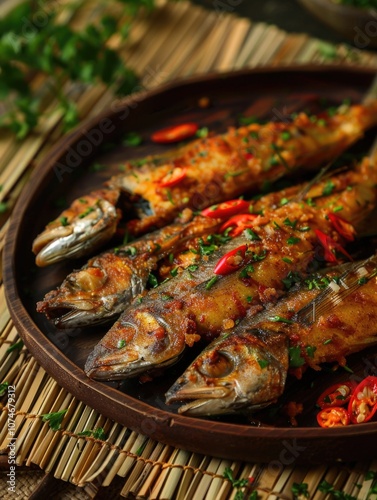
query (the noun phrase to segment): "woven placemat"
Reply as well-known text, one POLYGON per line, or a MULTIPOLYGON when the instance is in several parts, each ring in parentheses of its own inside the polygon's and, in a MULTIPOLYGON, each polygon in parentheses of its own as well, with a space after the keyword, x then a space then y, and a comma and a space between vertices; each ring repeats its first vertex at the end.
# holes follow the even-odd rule
MULTIPOLYGON (((266 465, 235 462, 192 453, 159 443, 107 419, 76 399, 54 381, 26 350, 7 352, 8 347, 19 340, 9 314, 1 284, 0 293, 0 383, 6 381, 18 388, 15 419, 16 455, 16 493, 8 492, 9 464, 8 460, 9 444, 8 411, 3 398, 0 417, 0 449, 4 460, 0 464, 0 489, 2 498, 52 498, 57 499, 124 498, 219 500, 236 497, 238 491, 223 475, 226 468, 231 467, 235 479, 253 478, 260 499, 291 499, 293 483, 306 483, 312 499, 326 498, 317 488, 325 479, 334 489, 361 499, 366 498, 372 482, 368 471, 377 469, 377 462, 311 467, 294 467, 280 460, 266 465), (68 408, 74 416, 60 431, 52 431, 40 415, 68 408), (106 441, 78 435, 82 430, 104 428, 107 437, 106 441)), ((288 34, 274 26, 252 22, 215 9, 209 11, 185 1, 171 3, 161 0, 157 9, 139 16, 134 22, 127 45, 121 50, 125 60, 140 75, 143 88, 151 88, 169 80, 194 74, 267 65, 282 65, 315 62, 321 64, 332 63, 377 66, 377 54, 359 51, 346 45, 333 46, 302 34, 288 34)), ((61 112, 54 109, 54 102, 46 100, 48 107, 38 130, 20 143, 10 133, 0 136, 0 200, 7 203, 8 211, 2 215, 2 227, 0 231, 0 247, 2 251, 10 214, 33 168, 62 135, 61 112)), ((111 92, 103 86, 90 87, 72 86, 64 90, 75 96, 82 119, 93 116, 110 105, 114 98, 111 92)), ((77 26, 95 15, 94 2, 82 1, 70 20, 77 26)), ((48 83, 39 75, 34 75, 40 87, 48 83)), ((63 10, 66 1, 61 1, 58 6, 63 10)))

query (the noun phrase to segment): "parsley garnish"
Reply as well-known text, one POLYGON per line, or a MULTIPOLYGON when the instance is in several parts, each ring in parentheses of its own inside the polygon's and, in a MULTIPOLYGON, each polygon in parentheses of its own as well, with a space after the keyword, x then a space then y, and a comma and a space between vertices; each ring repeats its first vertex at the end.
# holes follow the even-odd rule
POLYGON ((106 438, 106 434, 103 428, 101 427, 90 430, 85 430, 76 434, 79 436, 83 436, 92 437, 95 439, 101 440, 105 440, 106 438))
POLYGON ((261 360, 258 360, 258 363, 263 370, 265 368, 270 364, 268 360, 263 359, 259 359, 261 360))
POLYGON ((248 239, 251 241, 261 241, 261 239, 259 236, 259 235, 249 228, 246 228, 243 233, 247 239, 248 239))
POLYGON ((242 278, 246 278, 250 275, 248 274, 254 272, 254 267, 250 264, 249 264, 239 273, 239 277, 242 278))
POLYGON ((64 417, 68 409, 67 409, 51 413, 43 414, 41 415, 43 423, 44 422, 48 422, 50 428, 55 431, 59 430, 64 417))
POLYGON ((201 127, 203 128, 199 128, 196 133, 196 136, 202 138, 206 138, 208 136, 209 130, 207 127, 201 127))
POLYGON ((289 347, 289 366, 292 368, 298 368, 304 365, 305 363, 304 357, 303 359, 301 355, 301 350, 299 346, 289 347))
POLYGON ((63 216, 59 218, 59 220, 62 226, 67 226, 68 224, 68 218, 64 216, 63 216))
POLYGON ((158 281, 156 277, 153 273, 150 273, 147 281, 148 285, 154 288, 158 286, 158 281))
POLYGON ((293 245, 299 243, 301 241, 300 238, 296 237, 292 237, 294 236, 291 237, 287 239, 287 243, 290 245, 293 245))
POLYGON ((218 277, 216 276, 213 277, 207 282, 205 286, 206 290, 208 290, 218 281, 218 277))
POLYGON ((120 349, 126 346, 126 341, 124 339, 120 339, 117 344, 117 348, 120 349))
POLYGON ((305 349, 307 353, 308 357, 313 358, 314 356, 314 354, 317 349, 315 346, 309 346, 309 345, 305 347, 305 349))
POLYGON ((291 229, 295 229, 297 224, 298 220, 292 221, 287 217, 284 221, 283 223, 287 226, 293 228, 291 229))

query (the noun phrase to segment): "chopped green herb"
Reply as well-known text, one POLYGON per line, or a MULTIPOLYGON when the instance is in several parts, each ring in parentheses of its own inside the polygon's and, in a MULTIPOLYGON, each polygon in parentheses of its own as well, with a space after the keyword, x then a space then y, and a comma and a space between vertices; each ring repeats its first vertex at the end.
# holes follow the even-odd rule
POLYGON ((68 224, 68 218, 64 216, 62 218, 61 216, 59 220, 62 226, 67 226, 68 224))
POLYGON ((262 359, 258 360, 258 363, 263 370, 265 368, 270 364, 268 360, 267 360, 262 359))
POLYGON ((85 217, 95 210, 94 207, 90 206, 92 207, 88 207, 85 211, 78 215, 79 218, 81 219, 85 217))
POLYGON ((90 170, 93 172, 98 172, 103 170, 106 169, 106 166, 102 164, 98 163, 93 163, 95 164, 91 165, 90 170))
POLYGON ((173 277, 177 276, 178 272, 178 267, 173 268, 170 272, 171 276, 173 277))
POLYGON ((304 357, 303 359, 301 355, 301 350, 299 346, 289 347, 289 366, 292 368, 298 368, 304 365, 305 363, 304 357))
POLYGON ((325 185, 325 186, 323 189, 322 194, 325 196, 329 196, 333 191, 335 187, 335 185, 330 179, 325 185))
POLYGON ((275 221, 273 221, 273 225, 275 226, 275 229, 281 229, 280 225, 275 221))
POLYGON ((21 350, 24 345, 23 341, 21 340, 19 340, 19 341, 13 344, 7 348, 6 352, 9 353, 15 350, 21 350))
POLYGON ((4 382, 0 384, 0 397, 4 395, 7 390, 9 386, 9 383, 8 382, 4 382))
POLYGON ((206 127, 201 127, 203 128, 199 128, 196 133, 196 136, 200 138, 205 138, 207 137, 209 133, 209 129, 206 127))
POLYGON ((309 498, 308 484, 306 483, 298 483, 294 482, 291 489, 293 495, 295 499, 302 497, 309 498))
POLYGON ((208 290, 218 281, 218 277, 216 276, 213 277, 207 282, 205 286, 206 290, 208 290))
POLYGON ((252 229, 248 228, 244 230, 243 233, 248 240, 253 241, 261 241, 261 239, 258 234, 253 231, 252 229))
POLYGON ((314 356, 314 354, 317 349, 315 346, 311 346, 309 345, 305 347, 308 357, 313 358, 314 356))
POLYGON ((295 322, 286 318, 284 318, 278 315, 267 318, 271 321, 276 322, 280 322, 288 324, 292 324, 295 322))
POLYGON ((246 299, 248 303, 251 303, 253 299, 253 297, 251 296, 247 296, 246 299))
POLYGON ((308 226, 304 226, 297 229, 301 232, 306 232, 310 230, 310 227, 308 226))
MULTIPOLYGON (((261 261, 265 259, 267 255, 267 250, 263 250, 260 254, 256 254, 255 252, 251 252, 252 260, 255 262, 261 261)), ((248 251, 247 253, 249 253, 248 251)))
POLYGON ((287 226, 293 228, 291 229, 295 229, 298 222, 298 220, 292 221, 287 217, 284 221, 283 223, 287 226))
POLYGON ((281 161, 278 156, 273 156, 269 158, 268 163, 269 166, 275 166, 280 165, 281 161))
POLYGON ((126 346, 126 341, 124 339, 120 339, 117 344, 117 348, 120 349, 126 346))
POLYGON ((312 198, 308 198, 306 201, 307 205, 312 207, 316 207, 316 205, 312 198))
POLYGON ((341 206, 338 206, 334 207, 333 212, 338 212, 343 210, 343 206, 339 205, 341 206))
POLYGON ((290 264, 292 264, 293 261, 289 258, 287 257, 283 257, 282 260, 287 263, 290 264))
POLYGON ((293 245, 299 243, 301 241, 300 238, 296 237, 291 237, 287 239, 287 242, 289 245, 293 245))
POLYGON ((258 123, 258 121, 257 117, 253 116, 246 116, 240 115, 238 119, 239 123, 242 125, 246 126, 252 124, 258 123))
POLYGON ((148 285, 154 288, 158 286, 158 281, 156 277, 153 273, 150 273, 147 281, 148 285))
POLYGON ((254 267, 250 264, 249 264, 239 273, 239 277, 242 278, 248 278, 250 273, 254 272, 254 267))
POLYGON ((137 305, 138 304, 141 304, 143 300, 143 298, 142 297, 138 297, 136 300, 137 305))
POLYGON ((124 252, 127 254, 131 256, 136 256, 137 254, 137 249, 135 247, 131 246, 126 248, 125 247, 124 252))
POLYGON ((345 366, 344 364, 343 369, 349 373, 354 373, 352 369, 346 365, 345 366))
POLYGON ((281 139, 284 141, 288 141, 292 136, 290 132, 288 131, 283 131, 280 135, 281 139))
POLYGON ((76 434, 79 436, 92 437, 95 439, 102 440, 102 441, 106 440, 106 434, 103 428, 101 427, 90 430, 85 430, 76 434))
POLYGON ((362 277, 358 279, 358 283, 359 285, 363 285, 367 283, 368 282, 368 278, 364 276, 365 277, 362 277))
POLYGON ((209 237, 208 236, 207 241, 209 241, 209 244, 205 244, 205 243, 201 237, 199 240, 199 250, 201 255, 210 255, 218 249, 218 246, 210 242, 214 239, 209 237))
POLYGON ((287 277, 283 279, 282 278, 282 282, 288 290, 295 284, 300 282, 302 278, 301 278, 300 274, 296 272, 290 271, 287 275, 287 277))
POLYGON ((175 205, 174 200, 173 202, 172 194, 170 190, 171 189, 167 189, 166 192, 167 197, 169 201, 172 205, 175 205))
POLYGON ((322 119, 318 119, 317 122, 317 124, 320 126, 326 126, 327 124, 326 120, 325 120, 321 118, 322 119))
POLYGON ((162 294, 161 297, 162 300, 165 301, 172 300, 173 298, 173 297, 167 294, 162 294))
POLYGON ((188 266, 187 269, 190 273, 193 272, 194 272, 198 269, 198 265, 193 265, 195 264, 188 266))
POLYGON ((323 343, 323 345, 327 345, 331 343, 332 341, 331 337, 330 339, 326 339, 323 343))
POLYGON ((288 204, 289 200, 286 198, 282 198, 280 201, 280 206, 284 206, 284 205, 288 204))
POLYGON ((134 132, 129 132, 125 137, 122 142, 123 145, 126 146, 131 147, 135 147, 141 144, 142 142, 142 137, 138 134, 134 132))
POLYGON ((225 180, 229 178, 237 177, 249 171, 246 169, 243 170, 235 172, 229 172, 224 175, 224 178, 225 180))
POLYGON ((64 417, 68 409, 67 409, 51 413, 43 414, 41 415, 43 423, 44 422, 48 422, 49 426, 52 430, 57 431, 59 430, 64 417))

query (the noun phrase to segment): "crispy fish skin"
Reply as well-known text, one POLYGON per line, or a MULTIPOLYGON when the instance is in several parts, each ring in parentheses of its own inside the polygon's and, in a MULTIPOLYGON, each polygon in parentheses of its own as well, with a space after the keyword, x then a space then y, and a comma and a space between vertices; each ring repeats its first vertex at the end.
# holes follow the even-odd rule
POLYGON ((224 327, 231 328, 251 310, 255 314, 268 305, 275 303, 285 291, 284 279, 293 271, 305 271, 315 258, 318 248, 316 229, 330 236, 336 241, 342 243, 342 239, 333 228, 327 215, 335 205, 342 206, 342 215, 350 222, 356 221, 370 211, 376 202, 376 170, 367 158, 357 169, 354 177, 362 183, 328 197, 328 206, 321 208, 291 202, 256 219, 253 229, 254 237, 250 240, 245 233, 225 245, 206 262, 202 262, 194 272, 187 270, 177 279, 173 279, 148 293, 141 304, 128 307, 119 319, 95 348, 87 360, 85 371, 92 378, 109 380, 130 377, 157 366, 165 366, 177 360, 185 347, 201 339, 210 340, 220 334, 224 327), (238 271, 226 276, 214 275, 214 267, 221 256, 243 245, 247 247, 248 260, 238 271))
POLYGON ((104 189, 91 193, 88 197, 93 199, 89 207, 77 200, 34 239, 32 247, 38 266, 44 266, 70 258, 80 257, 91 253, 113 236, 121 214, 119 204, 121 193, 125 193, 129 203, 133 204, 138 218, 129 221, 128 228, 132 234, 139 235, 172 222, 185 207, 195 210, 236 197, 248 190, 258 190, 266 182, 275 180, 299 168, 310 169, 335 158, 349 146, 360 138, 364 131, 377 123, 377 101, 372 101, 367 106, 359 105, 342 107, 336 115, 315 120, 303 113, 299 114, 292 123, 271 122, 266 125, 255 124, 231 130, 225 134, 199 139, 160 157, 147 157, 141 166, 133 162, 126 163, 124 174, 112 177, 106 184, 104 189), (172 187, 164 187, 164 180, 176 168, 184 169, 186 174, 182 181, 172 187))
MULTIPOLYGON (((137 295, 144 292, 149 273, 157 268, 161 281, 180 273, 189 266, 197 265, 201 258, 200 242, 207 243, 206 236, 218 231, 220 222, 214 219, 198 216, 189 221, 191 215, 187 214, 184 222, 173 224, 149 234, 130 244, 105 252, 91 259, 79 270, 70 273, 58 288, 46 294, 43 300, 37 303, 37 311, 43 313, 59 328, 87 327, 116 318, 137 295)), ((253 203, 252 212, 257 213, 279 207, 282 200, 292 199, 304 190, 305 183, 278 192, 265 195, 253 203)), ((355 184, 361 184, 365 179, 365 172, 361 170, 357 173, 351 170, 331 179, 332 196, 341 192, 355 184)), ((328 185, 328 180, 325 179, 317 182, 305 191, 304 200, 309 200, 319 206, 329 203, 328 197, 322 195, 328 185)), ((222 238, 216 238, 216 245, 220 244, 222 238)), ((332 206, 339 206, 335 197, 332 206)))
POLYGON ((149 274, 157 265, 158 260, 166 256, 173 249, 178 249, 184 245, 185 241, 190 240, 199 235, 203 236, 214 231, 219 227, 220 221, 196 215, 190 222, 172 224, 145 236, 131 243, 103 253, 89 260, 87 264, 80 269, 69 274, 60 286, 46 295, 43 301, 37 302, 37 311, 43 313, 59 328, 73 328, 102 323, 120 314, 129 303, 138 295, 144 292, 149 274))
MULTIPOLYGON (((333 281, 333 274, 329 275, 331 286, 323 292, 317 289, 305 290, 305 285, 301 284, 290 296, 268 312, 250 320, 246 319, 239 327, 216 340, 203 351, 169 390, 166 395, 168 402, 185 401, 185 405, 179 408, 179 413, 195 416, 205 416, 239 412, 250 412, 267 405, 281 396, 284 390, 284 383, 288 370, 287 364, 276 365, 274 342, 278 339, 280 348, 280 355, 284 360, 288 360, 291 348, 296 350, 294 366, 289 371, 300 379, 303 370, 308 367, 320 371, 322 363, 334 362, 344 366, 348 355, 362 350, 377 343, 376 325, 377 317, 377 279, 375 275, 377 259, 370 260, 361 268, 370 273, 371 279, 359 281, 350 294, 340 280, 333 281), (300 321, 300 310, 307 309, 320 310, 311 324, 305 324, 300 321), (261 337, 265 339, 270 338, 273 348, 265 342, 263 349, 257 349, 256 345, 261 337), (249 385, 238 385, 239 366, 242 367, 242 380, 247 380, 249 385), (277 317, 284 318, 288 322, 278 322, 270 320, 277 317), (226 392, 225 400, 220 396, 221 391, 226 392), (276 379, 281 381, 280 387, 276 385, 276 379), (263 389, 262 400, 260 393, 263 389)), ((365 274, 353 273, 356 280, 365 274)))

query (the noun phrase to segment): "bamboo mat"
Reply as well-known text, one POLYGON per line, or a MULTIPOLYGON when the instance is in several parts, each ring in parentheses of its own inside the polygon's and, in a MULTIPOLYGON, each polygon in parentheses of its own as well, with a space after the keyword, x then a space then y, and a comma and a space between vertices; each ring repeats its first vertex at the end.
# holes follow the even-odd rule
MULTIPOLYGON (((295 483, 307 483, 311 499, 331 498, 318 490, 320 483, 325 480, 337 490, 361 499, 365 498, 372 483, 367 471, 377 470, 377 461, 347 465, 305 467, 233 462, 192 453, 161 444, 109 420, 76 399, 54 381, 25 349, 7 352, 8 347, 19 340, 5 303, 4 288, 0 287, 0 383, 5 381, 17 387, 15 422, 16 452, 18 468, 16 472, 16 494, 9 493, 7 481, 9 443, 8 414, 5 398, 2 399, 0 419, 0 484, 1 498, 41 498, 68 499, 113 498, 221 500, 244 497, 223 475, 226 468, 231 467, 235 479, 253 478, 259 496, 254 498, 277 500, 293 498, 292 487, 295 483), (60 431, 52 431, 40 415, 67 408, 68 412, 60 431), (104 428, 107 437, 105 441, 79 435, 82 430, 104 428)), ((214 9, 207 11, 186 1, 171 4, 161 0, 157 9, 136 19, 126 46, 122 50, 126 61, 141 77, 141 87, 150 88, 169 80, 194 74, 267 65, 335 62, 377 66, 377 54, 360 52, 345 45, 334 47, 302 34, 287 34, 276 27, 239 18, 232 14, 222 14, 214 9)), ((32 170, 61 136, 61 112, 55 110, 53 100, 47 100, 45 116, 37 131, 21 142, 17 142, 10 134, 0 136, 0 201, 6 202, 8 209, 1 217, 0 246, 1 252, 10 214, 32 170)), ((67 86, 66 91, 76 99, 82 119, 93 116, 110 105, 114 99, 110 90, 100 86, 94 88, 67 86)), ((93 15, 95 2, 84 2, 69 21, 77 26, 93 15)), ((42 88, 46 83, 41 75, 35 75, 33 83, 36 88, 42 88)), ((115 46, 120 41, 114 35, 112 42, 115 46)))

